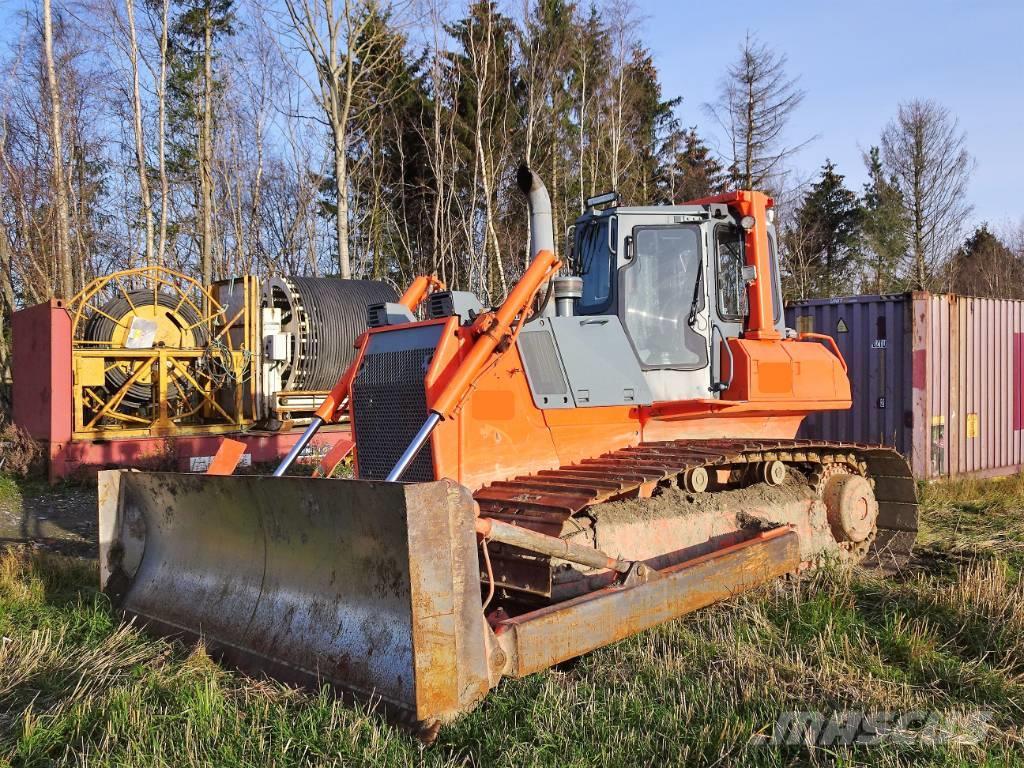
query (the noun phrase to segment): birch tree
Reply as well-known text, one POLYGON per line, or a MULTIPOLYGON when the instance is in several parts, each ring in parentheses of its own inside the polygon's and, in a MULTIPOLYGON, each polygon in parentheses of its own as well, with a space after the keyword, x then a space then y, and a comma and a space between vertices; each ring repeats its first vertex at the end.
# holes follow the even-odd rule
POLYGON ((153 265, 155 260, 154 239, 154 224, 143 119, 143 105, 140 84, 139 46, 136 32, 135 9, 134 0, 124 0, 126 13, 127 50, 131 70, 133 128, 135 155, 145 236, 144 241, 146 265, 153 265))
POLYGON ((401 43, 400 37, 392 36, 381 39, 373 33, 379 9, 373 0, 284 0, 292 31, 311 60, 316 73, 316 83, 308 82, 309 89, 321 110, 331 138, 336 216, 337 263, 340 276, 348 279, 352 274, 349 238, 349 145, 352 122, 365 110, 380 106, 363 103, 362 92, 367 76, 372 70, 373 56, 390 57, 394 52, 391 47, 401 43))
POLYGON ((42 10, 43 20, 43 40, 47 88, 49 99, 49 121, 53 183, 53 197, 56 214, 56 256, 60 295, 69 299, 74 293, 73 271, 70 244, 70 227, 68 193, 65 175, 63 148, 63 128, 60 92, 54 55, 53 29, 51 0, 43 0, 42 10))

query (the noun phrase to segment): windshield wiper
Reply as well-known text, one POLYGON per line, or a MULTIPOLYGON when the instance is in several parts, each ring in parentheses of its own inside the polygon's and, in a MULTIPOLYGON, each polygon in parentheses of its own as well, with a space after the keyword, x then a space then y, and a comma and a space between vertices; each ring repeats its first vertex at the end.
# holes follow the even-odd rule
POLYGON ((688 326, 693 328, 696 322, 697 316, 699 309, 699 303, 702 297, 701 291, 703 280, 703 260, 699 260, 698 265, 698 274, 695 282, 695 286, 690 308, 687 319, 688 326))

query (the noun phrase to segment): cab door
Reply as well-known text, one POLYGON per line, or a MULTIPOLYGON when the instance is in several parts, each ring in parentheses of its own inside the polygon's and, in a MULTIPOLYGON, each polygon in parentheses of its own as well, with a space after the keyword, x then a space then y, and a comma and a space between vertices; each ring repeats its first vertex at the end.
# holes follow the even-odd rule
POLYGON ((711 374, 708 391, 715 397, 729 385, 727 378, 723 379, 722 370, 723 355, 727 357, 724 340, 741 336, 749 314, 746 284, 743 274, 745 259, 744 246, 745 238, 742 228, 729 223, 715 225, 711 234, 712 269, 710 293, 712 297, 710 346, 711 350, 711 374))
POLYGON ((619 270, 619 314, 655 401, 674 401, 707 397, 709 384, 709 349, 706 284, 706 252, 701 225, 687 224, 640 225, 632 228, 628 263, 619 270))

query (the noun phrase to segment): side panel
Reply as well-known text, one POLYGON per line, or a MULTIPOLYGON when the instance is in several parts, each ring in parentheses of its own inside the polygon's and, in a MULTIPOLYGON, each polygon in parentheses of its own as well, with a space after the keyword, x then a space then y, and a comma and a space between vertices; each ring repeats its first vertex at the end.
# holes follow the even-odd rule
MULTIPOLYGON (((794 401, 817 403, 823 408, 848 408, 850 403, 850 383, 841 363, 831 350, 816 341, 779 341, 748 339, 728 339, 732 355, 732 370, 730 387, 721 395, 721 400, 763 402, 767 409, 773 403, 779 403, 782 408, 794 401)), ((730 368, 727 357, 725 369, 728 381, 730 368)))
POLYGON ((12 318, 13 356, 13 414, 15 423, 37 439, 56 443, 70 441, 72 426, 72 383, 71 324, 70 317, 60 301, 52 301, 14 312, 12 318))
POLYGON ((622 405, 651 405, 652 395, 618 316, 576 316, 542 318, 528 324, 520 335, 518 346, 535 404, 539 408, 585 408, 622 405))
MULTIPOLYGON (((541 410, 535 406, 524 372, 524 365, 516 346, 511 346, 494 367, 484 371, 474 383, 454 419, 440 422, 432 436, 437 477, 451 478, 470 488, 477 488, 486 483, 559 466, 559 458, 541 410)), ((436 364, 436 378, 432 376, 428 390, 428 402, 432 392, 440 390, 455 368, 464 345, 465 329, 459 329, 460 339, 447 339, 439 350, 436 364)))
POLYGON ((672 420, 651 419, 644 424, 643 433, 643 441, 648 442, 661 440, 696 439, 791 439, 796 436, 802 421, 805 417, 803 413, 789 414, 757 414, 746 413, 739 415, 711 415, 696 419, 672 420))
POLYGON ((573 398, 578 408, 627 405, 651 405, 652 396, 618 317, 613 316, 551 318, 550 322, 569 382, 573 398))

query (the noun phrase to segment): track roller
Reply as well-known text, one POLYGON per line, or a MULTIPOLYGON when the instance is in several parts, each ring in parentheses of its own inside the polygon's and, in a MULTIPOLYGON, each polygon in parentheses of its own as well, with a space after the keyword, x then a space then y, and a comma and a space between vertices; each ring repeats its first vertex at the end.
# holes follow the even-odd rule
POLYGON ((758 478, 762 481, 771 486, 781 486, 785 480, 787 473, 786 465, 782 462, 777 460, 763 462, 758 465, 758 478))
POLYGON ((709 476, 706 468, 702 467, 696 467, 683 473, 680 478, 683 489, 690 493, 702 493, 707 490, 709 483, 709 476))

